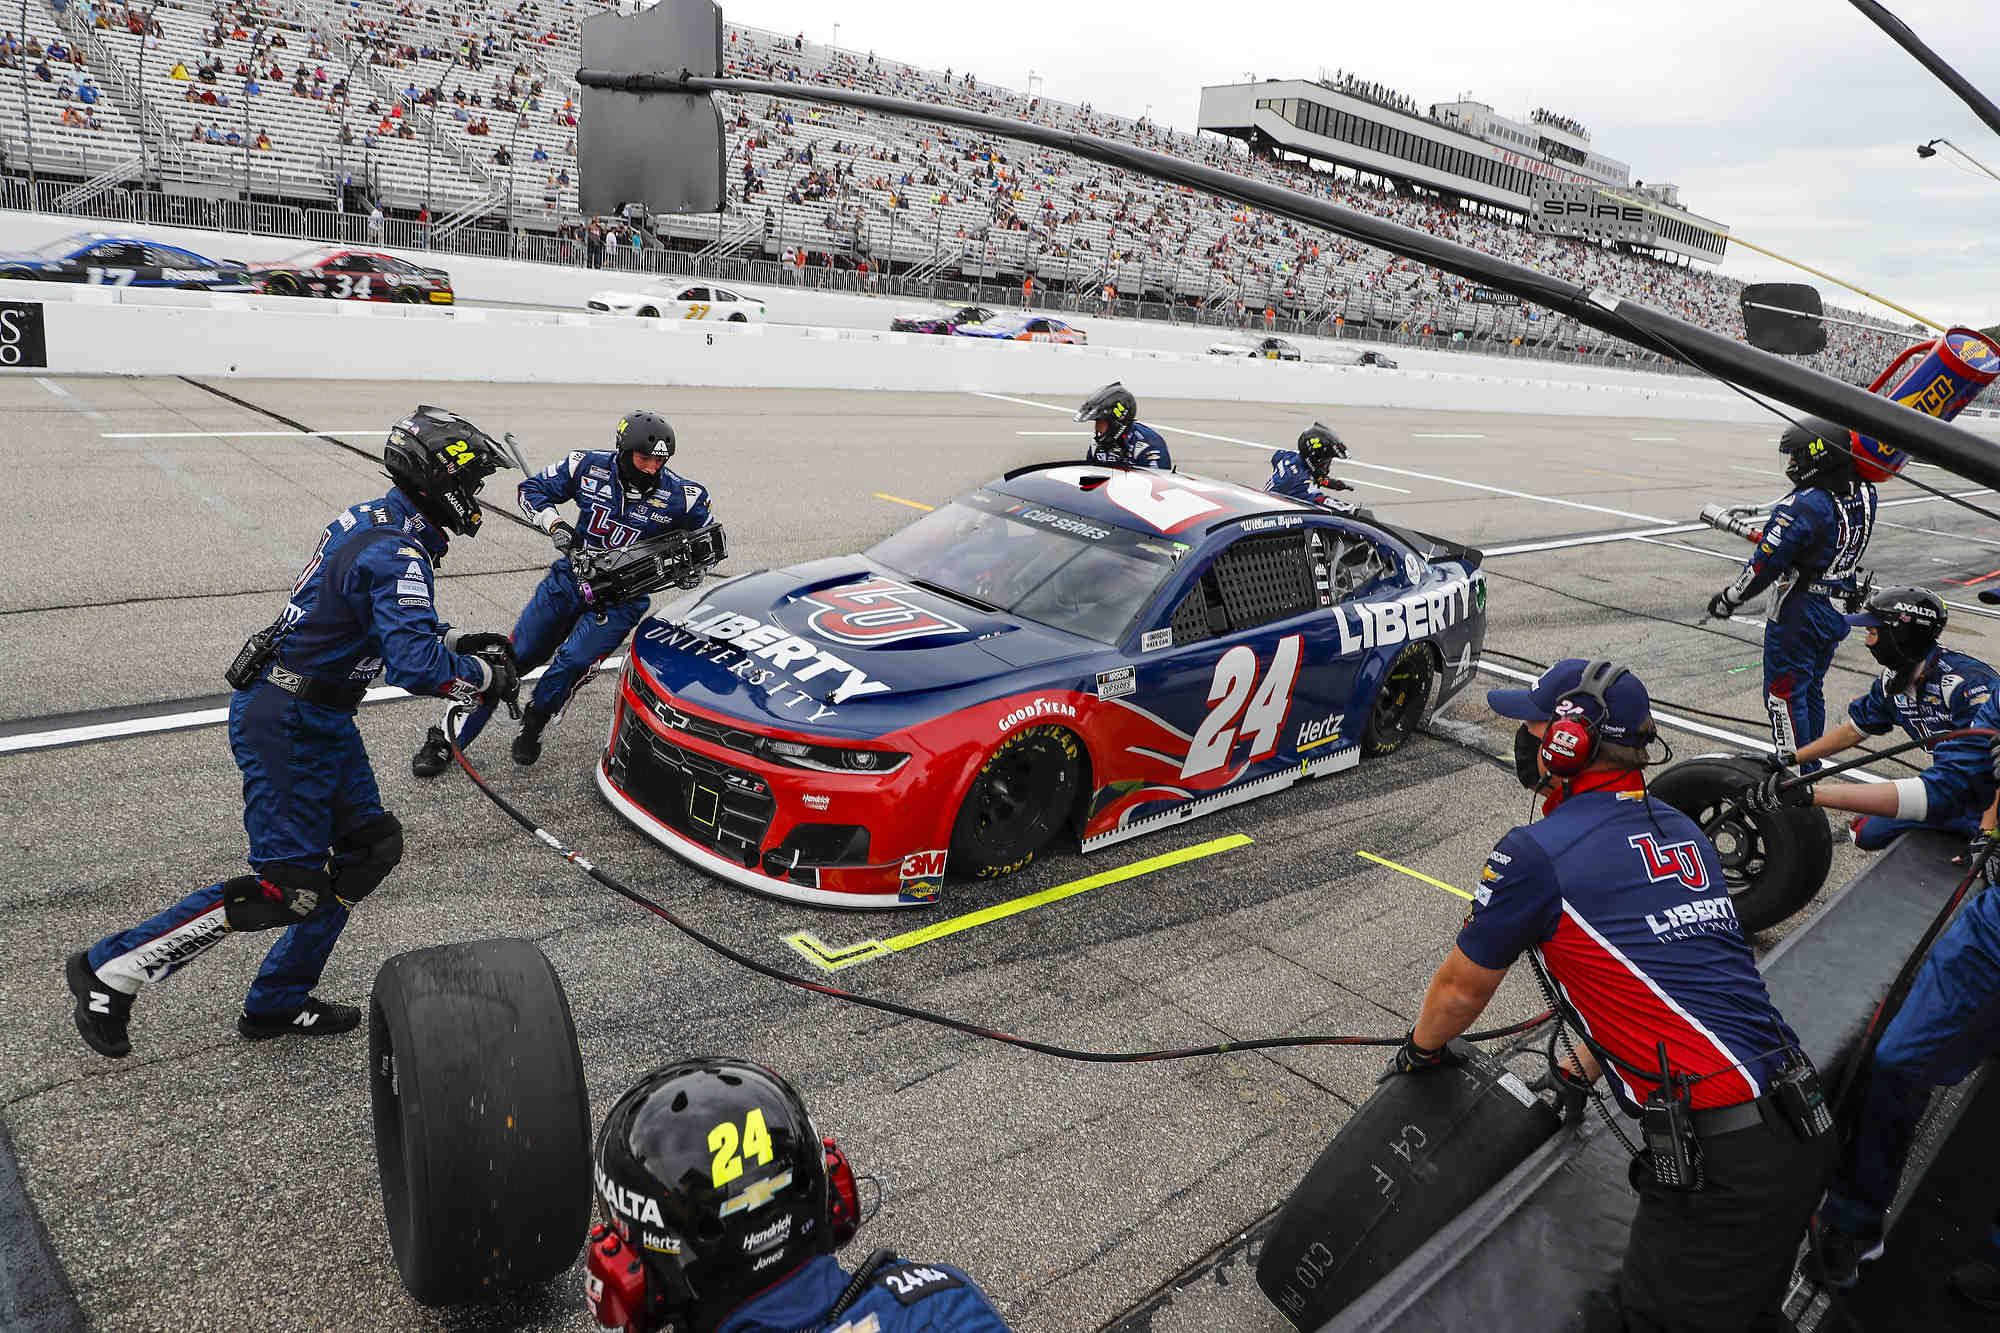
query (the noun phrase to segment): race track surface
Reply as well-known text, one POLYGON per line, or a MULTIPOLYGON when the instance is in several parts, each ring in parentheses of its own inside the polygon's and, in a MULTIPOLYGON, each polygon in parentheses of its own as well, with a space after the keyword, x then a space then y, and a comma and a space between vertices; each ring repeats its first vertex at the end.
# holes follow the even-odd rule
MULTIPOLYGON (((405 700, 366 707, 359 721, 411 849, 396 877, 354 914, 320 992, 359 1003, 388 955, 446 941, 519 934, 543 947, 568 986, 598 1111, 642 1071, 687 1053, 742 1053, 786 1072, 885 1198, 862 1241, 963 1264, 1020 1330, 1266 1331, 1287 1327, 1253 1285, 1256 1230, 1371 1087, 1384 1051, 1315 1049, 1130 1066, 1068 1064, 784 988, 714 957, 584 878, 501 817, 458 772, 420 785, 406 767, 436 704, 405 700)), ((330 514, 386 488, 372 459, 389 422, 431 401, 520 438, 532 465, 606 442, 621 410, 660 409, 680 432, 679 469, 707 484, 731 536, 730 572, 859 549, 1008 467, 1081 451, 1066 403, 977 395, 227 382, 1 379, 0 466, 31 483, 0 533, 0 631, 6 645, 0 737, 216 705, 222 669, 246 634, 272 618, 330 514)), ((246 1044, 232 1022, 267 940, 232 940, 137 1005, 130 1060, 103 1061, 77 1040, 61 971, 65 954, 243 866, 238 778, 221 727, 203 726, 0 755, 7 874, 0 882, 0 1103, 28 1191, 90 1325, 106 1329, 587 1329, 579 1281, 480 1310, 428 1311, 405 1296, 390 1260, 371 1147, 363 1036, 246 1044)), ((1402 754, 1088 858, 1060 849, 1008 881, 951 885, 940 908, 888 917, 833 914, 758 899, 700 876, 631 830, 599 800, 589 776, 609 711, 606 681, 580 695, 534 769, 513 766, 499 726, 472 753, 503 793, 605 867, 754 957, 810 972, 783 937, 804 929, 835 945, 896 932, 1232 833, 1251 843, 1082 894, 841 971, 838 983, 1064 1045, 1130 1050, 1296 1032, 1402 1034, 1463 913, 1463 899, 1361 852, 1460 887, 1529 804, 1503 761, 1510 735, 1481 705, 1485 676, 1402 754)), ((1564 655, 1617 657, 1642 673, 1666 718, 1697 708, 1719 736, 1668 731, 1683 756, 1763 735, 1757 624, 1702 624, 1701 609, 1748 548, 1707 529, 1578 544, 1584 536, 1687 524, 1705 502, 1767 501, 1782 493, 1776 427, 1339 409, 1318 410, 1352 446, 1357 498, 1393 520, 1489 549, 1489 664, 1525 671, 1564 655)), ((1961 603, 2000 562, 1990 523, 1925 499, 1885 509, 1870 561, 1885 581, 1927 581, 1961 603)), ((1146 401, 1182 469, 1255 484, 1313 414, 1255 405, 1146 401)), ((506 630, 552 554, 538 534, 497 519, 439 570, 439 609, 459 626, 506 630)), ((1828 682, 1836 713, 1875 671, 1852 639, 1828 682)), ((1993 620, 1956 611, 1946 643, 1993 660, 1993 620)), ((1513 979, 1489 1013, 1495 1023, 1540 1009, 1531 979, 1513 979)), ((1884 501, 1921 498, 1898 482, 1884 501)))

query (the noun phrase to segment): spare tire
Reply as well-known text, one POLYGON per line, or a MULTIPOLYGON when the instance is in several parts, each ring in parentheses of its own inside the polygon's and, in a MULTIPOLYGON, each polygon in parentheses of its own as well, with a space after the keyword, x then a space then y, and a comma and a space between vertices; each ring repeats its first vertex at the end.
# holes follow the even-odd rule
POLYGON ((1751 814, 1733 807, 1727 818, 1716 824, 1718 814, 1747 784, 1763 780, 1771 771, 1763 762, 1742 756, 1709 754, 1674 764, 1649 781, 1650 793, 1700 824, 1716 847, 1738 921, 1746 934, 1771 928, 1805 906, 1824 884, 1832 859, 1832 833, 1824 811, 1814 807, 1751 814))
POLYGON ((1255 1276, 1265 1295, 1298 1330, 1318 1330, 1523 1162, 1559 1128, 1560 1117, 1500 1063, 1470 1047, 1466 1066, 1389 1079, 1347 1121, 1285 1204, 1264 1241, 1255 1276))
POLYGON ((585 1241, 591 1210, 591 1119, 574 1025, 564 987, 537 946, 521 939, 496 939, 441 946, 392 956, 378 972, 369 1007, 369 1057, 375 1145, 392 1252, 405 1287, 418 1302, 435 1305, 479 1299, 507 1288, 543 1282, 568 1272, 585 1241))

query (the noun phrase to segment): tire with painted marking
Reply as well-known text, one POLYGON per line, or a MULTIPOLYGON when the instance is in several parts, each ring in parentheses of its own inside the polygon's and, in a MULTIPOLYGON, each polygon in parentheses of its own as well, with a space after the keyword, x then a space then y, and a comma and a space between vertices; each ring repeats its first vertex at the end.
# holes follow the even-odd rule
POLYGON ((1424 642, 1408 643, 1391 663, 1378 687, 1361 739, 1363 757, 1379 757, 1398 751, 1416 730, 1430 701, 1436 674, 1430 649, 1424 642))
POLYGON ((1076 734, 1065 727, 1047 724, 1021 728, 1002 740, 980 767, 963 799, 954 825, 948 863, 949 870, 981 878, 996 878, 1023 869, 1066 821, 1077 800, 1083 767, 1082 745, 1076 734))
POLYGON ((521 939, 492 939, 407 952, 388 959, 377 974, 369 1009, 369 1065, 375 1144, 391 1247, 406 1290, 424 1305, 440 1305, 484 1298, 500 1290, 545 1282, 568 1273, 585 1240, 591 1211, 591 1126, 587 1093, 571 1012, 561 981, 536 945, 521 939))
MULTIPOLYGON (((1715 845, 1738 920, 1746 935, 1772 927, 1806 906, 1824 884, 1832 859, 1832 833, 1824 811, 1812 807, 1751 814, 1735 810, 1707 833, 1715 845)), ((1715 755, 1693 758, 1667 768, 1647 783, 1651 794, 1707 828, 1724 806, 1748 784, 1763 780, 1771 772, 1762 762, 1740 756, 1715 755)))

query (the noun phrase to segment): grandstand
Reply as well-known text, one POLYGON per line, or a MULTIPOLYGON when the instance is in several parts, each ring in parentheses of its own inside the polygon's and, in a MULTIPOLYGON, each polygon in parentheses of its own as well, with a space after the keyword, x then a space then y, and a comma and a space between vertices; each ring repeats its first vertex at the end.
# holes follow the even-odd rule
MULTIPOLYGON (((315 239, 365 240, 360 217, 379 205, 388 242, 581 264, 590 257, 577 207, 578 32, 591 0, 230 0, 164 0, 148 9, 90 0, 27 0, 28 37, 65 46, 64 68, 44 82, 22 51, 18 81, 0 80, 6 203, 113 218, 238 227, 315 239), (91 79, 98 130, 63 123, 78 74, 91 79)), ((1197 192, 1003 138, 780 98, 724 95, 729 199, 721 215, 655 219, 636 256, 614 246, 615 263, 658 270, 700 267, 745 280, 779 281, 778 256, 803 250, 814 282, 855 285, 858 260, 889 290, 950 298, 1000 290, 1069 308, 1434 344, 1658 362, 1663 358, 1531 306, 1490 303, 1465 279, 1197 192)), ((1314 194, 1576 282, 1603 287, 1740 339, 1739 284, 1714 272, 1644 258, 1582 239, 1537 235, 1507 214, 1260 152, 1218 135, 1194 134, 984 84, 966 69, 933 70, 735 24, 724 31, 725 71, 770 80, 816 82, 965 107, 1110 137, 1314 194)), ((1887 340, 1836 325, 1828 350, 1807 363, 1849 380, 1866 380, 1885 360, 1887 340)))

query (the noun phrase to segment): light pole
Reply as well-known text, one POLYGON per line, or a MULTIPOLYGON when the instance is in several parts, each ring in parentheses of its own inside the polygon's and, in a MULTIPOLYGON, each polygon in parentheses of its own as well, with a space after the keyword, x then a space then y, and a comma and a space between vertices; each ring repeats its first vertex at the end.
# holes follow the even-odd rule
POLYGON ((506 219, 506 228, 511 248, 513 233, 515 186, 517 166, 516 148, 519 130, 525 117, 517 108, 516 115, 516 122, 510 135, 508 153, 508 197, 506 219))
POLYGON ((145 73, 147 46, 150 24, 150 11, 141 11, 140 50, 138 64, 139 119, 138 126, 140 153, 141 199, 144 204, 144 189, 147 178, 146 98, 145 73))
POLYGON ((1916 152, 1919 158, 1929 158, 1937 155, 1934 145, 1942 143, 1991 178, 2000 181, 1999 175, 1949 140, 1941 137, 1916 146, 1916 152))
POLYGON ((23 44, 23 51, 19 61, 23 110, 23 124, 28 151, 30 184, 30 210, 38 209, 40 205, 36 172, 34 142, 27 76, 25 45, 28 37, 26 0, 22 0, 20 11, 20 40, 23 44))

